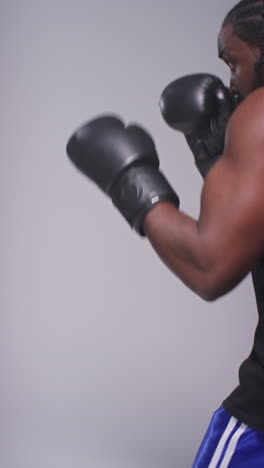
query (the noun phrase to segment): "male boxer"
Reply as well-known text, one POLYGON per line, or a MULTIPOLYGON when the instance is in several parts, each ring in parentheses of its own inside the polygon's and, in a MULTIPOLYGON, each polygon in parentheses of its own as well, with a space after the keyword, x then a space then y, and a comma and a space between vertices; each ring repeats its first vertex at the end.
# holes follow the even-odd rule
POLYGON ((259 0, 243 0, 234 7, 225 18, 218 39, 219 57, 225 61, 231 70, 230 91, 213 75, 196 75, 177 80, 166 88, 161 97, 161 111, 168 124, 184 133, 194 155, 198 169, 205 178, 201 199, 201 209, 199 219, 195 220, 179 210, 179 198, 159 170, 159 161, 153 140, 145 130, 135 125, 126 127, 121 120, 114 116, 105 116, 87 123, 72 136, 67 146, 67 152, 74 164, 111 197, 113 202, 132 227, 142 235, 146 235, 160 257, 177 276, 192 290, 207 301, 212 301, 230 291, 251 271, 258 305, 259 321, 251 354, 240 368, 238 386, 213 416, 210 426, 192 468, 264 468, 264 86, 263 62, 264 52, 264 2, 259 0), (241 102, 234 112, 234 97, 241 102))

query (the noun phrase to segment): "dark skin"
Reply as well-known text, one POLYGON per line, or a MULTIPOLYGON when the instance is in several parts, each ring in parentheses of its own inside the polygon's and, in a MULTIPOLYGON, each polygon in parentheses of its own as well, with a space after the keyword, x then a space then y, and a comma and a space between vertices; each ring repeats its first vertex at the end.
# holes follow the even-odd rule
POLYGON ((229 67, 231 72, 230 87, 231 92, 238 94, 243 98, 247 96, 255 89, 264 84, 260 72, 256 72, 254 65, 260 59, 260 52, 259 48, 254 48, 239 39, 233 32, 232 26, 225 26, 220 32, 218 38, 218 55, 229 67))
POLYGON ((233 289, 250 271, 254 264, 264 253, 264 87, 260 88, 261 80, 260 72, 255 70, 255 64, 260 56, 260 50, 250 46, 233 34, 232 26, 227 26, 220 31, 218 38, 219 56, 229 65, 231 72, 230 90, 245 98, 230 119, 227 130, 224 153, 207 175, 202 191, 200 216, 197 221, 180 211, 175 206, 168 202, 157 204, 146 216, 144 222, 144 230, 150 242, 164 263, 192 290, 205 300, 212 301, 233 289))

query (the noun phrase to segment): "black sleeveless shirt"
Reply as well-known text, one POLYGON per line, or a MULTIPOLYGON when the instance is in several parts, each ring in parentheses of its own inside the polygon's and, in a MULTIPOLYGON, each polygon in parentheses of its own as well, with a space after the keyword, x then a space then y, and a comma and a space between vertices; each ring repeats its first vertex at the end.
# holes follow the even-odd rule
POLYGON ((251 271, 258 309, 259 321, 255 333, 253 348, 249 356, 242 364, 239 370, 239 385, 223 403, 225 409, 239 420, 257 431, 264 431, 264 256, 255 266, 251 271))

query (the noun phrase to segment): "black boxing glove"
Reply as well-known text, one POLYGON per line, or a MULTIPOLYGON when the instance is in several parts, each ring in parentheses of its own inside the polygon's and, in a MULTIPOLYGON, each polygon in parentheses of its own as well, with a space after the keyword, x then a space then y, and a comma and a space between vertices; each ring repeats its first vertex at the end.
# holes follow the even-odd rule
POLYGON ((145 216, 157 203, 167 200, 179 207, 179 199, 165 178, 159 170, 159 160, 153 140, 145 130, 136 125, 125 126, 123 122, 116 116, 102 116, 85 124, 74 133, 67 144, 66 150, 68 155, 77 168, 93 181, 107 194, 111 197, 113 202, 132 227, 144 237, 142 226, 145 216))
POLYGON ((210 169, 222 154, 224 149, 225 135, 227 124, 230 117, 237 104, 236 98, 224 85, 220 79, 215 76, 208 74, 196 74, 183 77, 173 82, 166 87, 162 93, 160 99, 160 109, 163 117, 167 124, 174 129, 182 132, 194 156, 196 165, 201 175, 205 177, 210 169))

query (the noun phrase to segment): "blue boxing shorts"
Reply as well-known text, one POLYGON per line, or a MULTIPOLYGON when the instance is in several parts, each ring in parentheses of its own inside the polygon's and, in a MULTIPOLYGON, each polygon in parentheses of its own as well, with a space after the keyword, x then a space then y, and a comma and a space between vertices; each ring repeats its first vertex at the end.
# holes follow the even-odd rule
POLYGON ((192 468, 264 468, 264 432, 259 432, 252 429, 232 416, 221 406, 214 414, 208 429, 198 452, 192 468))

